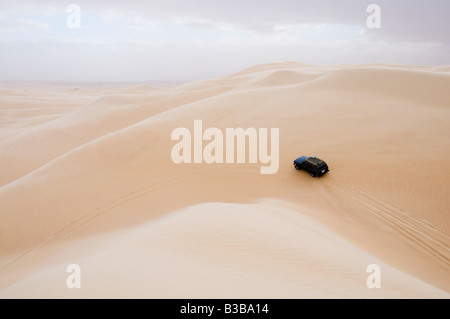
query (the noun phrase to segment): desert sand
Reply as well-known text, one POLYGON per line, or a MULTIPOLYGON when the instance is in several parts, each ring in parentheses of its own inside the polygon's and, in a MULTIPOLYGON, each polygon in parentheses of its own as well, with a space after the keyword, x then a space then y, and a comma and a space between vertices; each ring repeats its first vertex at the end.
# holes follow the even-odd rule
POLYGON ((0 298, 450 298, 450 68, 391 65, 384 64, 315 66, 289 62, 254 66, 240 72, 220 78, 178 85, 59 83, 0 82, 0 298), (171 158, 171 132, 178 127, 193 128, 194 121, 200 119, 207 128, 280 128, 279 169, 275 175, 260 175, 260 164, 175 164, 171 158), (328 163, 331 172, 319 179, 293 168, 292 161, 300 155, 316 155, 328 163), (78 264, 81 269, 81 288, 69 289, 66 284, 68 264, 78 264), (381 270, 381 288, 368 289, 366 266, 378 264, 381 270))

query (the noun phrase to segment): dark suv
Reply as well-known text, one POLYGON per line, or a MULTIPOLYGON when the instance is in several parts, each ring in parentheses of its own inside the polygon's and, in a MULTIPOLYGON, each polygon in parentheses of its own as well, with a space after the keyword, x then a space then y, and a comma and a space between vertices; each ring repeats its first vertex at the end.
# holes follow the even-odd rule
POLYGON ((319 177, 325 174, 330 171, 329 170, 327 164, 322 160, 314 156, 309 157, 303 156, 301 156, 295 160, 293 164, 295 167, 295 169, 299 170, 304 169, 304 170, 309 172, 312 177, 319 177))

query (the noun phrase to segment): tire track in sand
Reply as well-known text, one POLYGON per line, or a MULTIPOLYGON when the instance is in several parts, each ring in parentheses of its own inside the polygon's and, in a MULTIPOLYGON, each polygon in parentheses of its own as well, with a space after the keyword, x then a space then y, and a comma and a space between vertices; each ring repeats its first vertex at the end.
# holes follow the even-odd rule
POLYGON ((367 209, 371 213, 392 227, 396 231, 402 235, 415 246, 421 247, 426 253, 434 258, 447 268, 450 269, 450 237, 426 221, 413 217, 400 209, 340 179, 333 176, 332 181, 326 181, 325 184, 337 191, 354 200, 367 209))

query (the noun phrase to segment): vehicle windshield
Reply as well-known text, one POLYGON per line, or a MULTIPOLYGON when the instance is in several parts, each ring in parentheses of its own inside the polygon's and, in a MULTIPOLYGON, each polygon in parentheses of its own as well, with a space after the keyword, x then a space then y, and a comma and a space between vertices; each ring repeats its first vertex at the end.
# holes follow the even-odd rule
POLYGON ((323 163, 317 167, 320 169, 325 168, 327 167, 326 163, 323 163))

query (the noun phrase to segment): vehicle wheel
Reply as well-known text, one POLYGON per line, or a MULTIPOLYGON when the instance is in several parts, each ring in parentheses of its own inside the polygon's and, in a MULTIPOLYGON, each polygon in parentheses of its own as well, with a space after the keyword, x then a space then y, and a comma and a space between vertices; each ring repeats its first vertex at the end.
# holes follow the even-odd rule
POLYGON ((311 171, 310 175, 313 177, 315 177, 315 176, 311 171))
POLYGON ((297 165, 295 165, 295 169, 297 170, 301 170, 301 167, 297 165))

